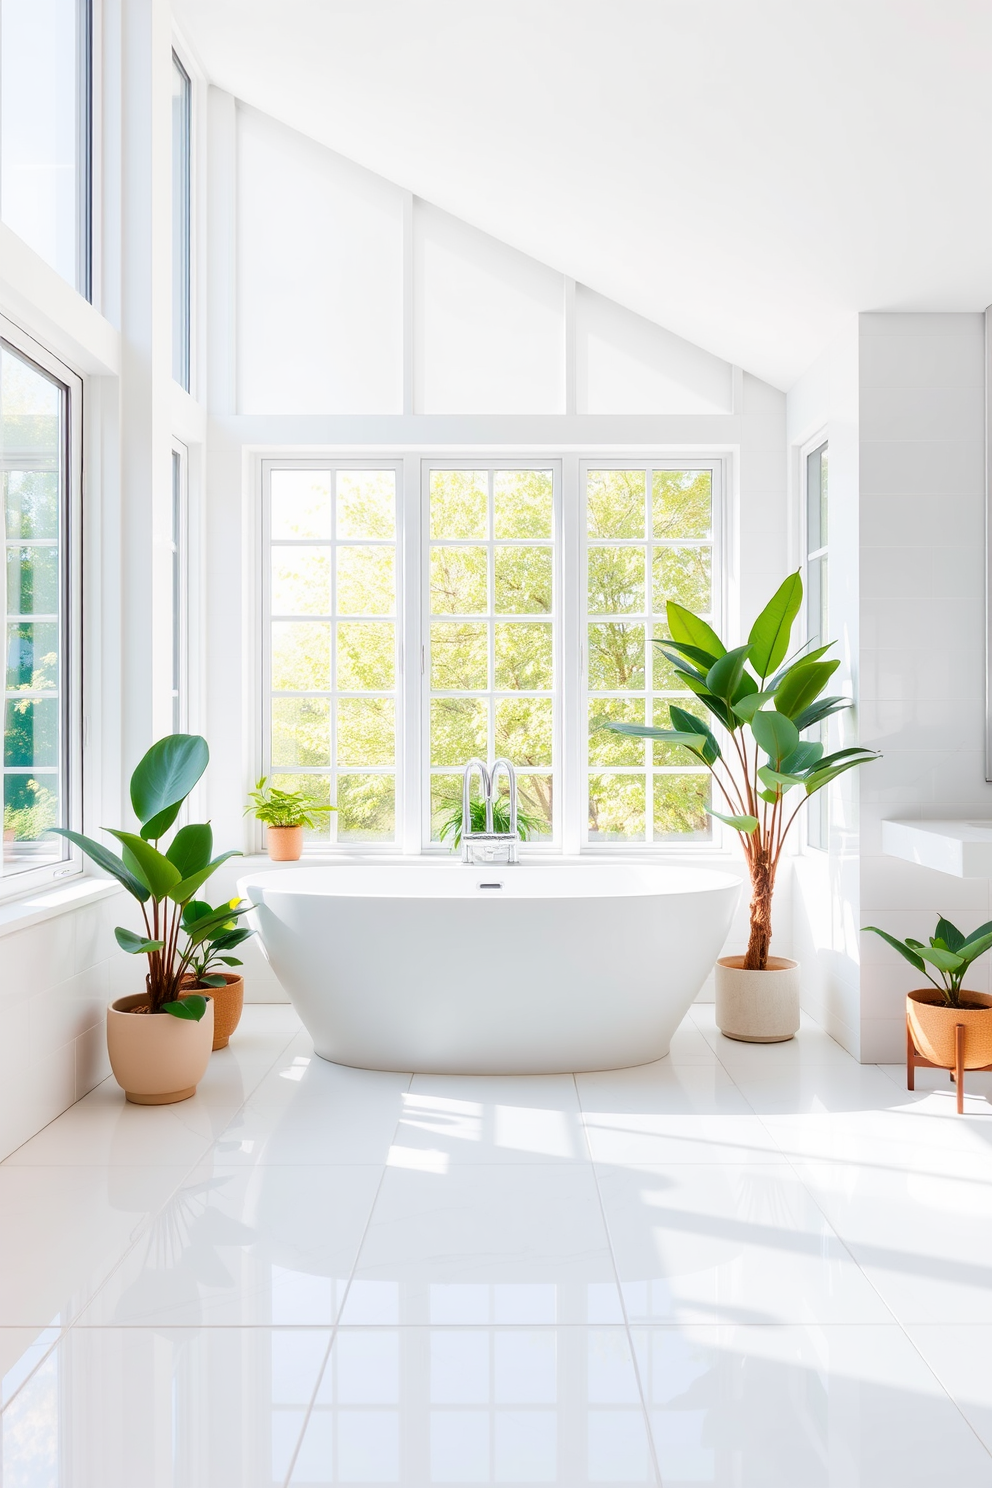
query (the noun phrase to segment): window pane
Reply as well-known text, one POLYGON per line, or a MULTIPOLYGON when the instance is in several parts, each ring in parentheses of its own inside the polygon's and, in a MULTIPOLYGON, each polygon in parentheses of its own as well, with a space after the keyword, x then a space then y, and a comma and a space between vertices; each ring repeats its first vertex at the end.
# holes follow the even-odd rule
POLYGON ((712 534, 712 474, 708 471, 654 471, 652 481, 652 509, 654 534, 657 539, 706 538, 712 534))
POLYGON ((595 615, 620 615, 641 613, 644 609, 644 551, 640 548, 589 548, 589 613, 595 615))
POLYGON ((331 477, 328 471, 280 470, 271 473, 271 537, 275 540, 329 540, 332 535, 331 500, 331 477))
MULTIPOLYGON (((439 841, 442 828, 455 813, 460 817, 462 804, 462 776, 454 774, 449 775, 437 774, 430 777, 431 794, 430 801, 431 827, 431 840, 435 842, 439 841)), ((473 800, 478 798, 478 776, 473 783, 473 800)), ((445 839, 450 843, 450 836, 445 839)))
MULTIPOLYGON (((301 774, 293 774, 273 773, 270 783, 277 788, 289 793, 303 792, 314 805, 328 805, 331 799, 329 775, 308 772, 301 774)), ((329 816, 322 816, 315 819, 314 828, 304 828, 304 842, 328 843, 330 835, 329 816)), ((330 821, 335 820, 331 814, 330 821)))
POLYGON ((337 687, 343 691, 367 691, 392 690, 395 685, 395 632, 392 623, 374 622, 340 622, 337 627, 337 687))
POLYGON ((496 548, 495 555, 495 611, 504 614, 531 614, 550 613, 552 608, 552 552, 550 547, 514 547, 496 548))
POLYGON ((590 624, 588 628, 588 656, 589 687, 591 691, 638 691, 644 688, 644 664, 645 626, 616 622, 604 624, 590 624))
POLYGON ((494 534, 497 539, 550 539, 553 534, 553 477, 551 471, 497 471, 494 475, 494 534))
POLYGON ((488 760, 488 706, 482 699, 434 698, 431 703, 431 764, 463 767, 475 755, 488 760))
POLYGON ((272 687, 277 691, 329 691, 331 686, 331 625, 325 622, 275 622, 272 627, 272 687))
POLYGON ((395 471, 338 470, 336 478, 337 504, 337 538, 392 539, 395 535, 395 471))
POLYGON ((274 698, 272 704, 272 765, 278 767, 313 766, 328 766, 330 762, 330 704, 328 699, 315 698, 274 698))
POLYGON ((664 614, 667 602, 672 599, 695 614, 709 614, 711 607, 711 549, 707 547, 667 547, 655 551, 654 559, 654 612, 664 614))
POLYGON ((89 297, 86 130, 80 131, 81 108, 82 52, 86 43, 83 0, 3 0, 0 16, 0 214, 6 224, 80 292, 89 297))
POLYGON ((495 710, 496 732, 494 753, 505 756, 516 766, 551 766, 553 762, 553 703, 551 698, 511 698, 497 700, 495 710))
POLYGON ((342 547, 337 548, 337 612, 342 615, 377 614, 392 614, 395 609, 394 551, 392 546, 358 547, 342 547))
POLYGON ((192 92, 190 79, 177 56, 173 52, 172 81, 172 227, 173 281, 172 311, 173 315, 173 379, 188 391, 190 386, 191 313, 191 154, 192 92))
POLYGON ((369 766, 392 765, 395 761, 395 705, 393 699, 368 698, 360 699, 349 698, 337 700, 337 759, 339 765, 364 765, 369 766))
POLYGON ((437 547, 432 549, 430 562, 431 612, 437 614, 485 614, 488 607, 488 592, 487 581, 488 561, 487 550, 482 547, 437 547))
MULTIPOLYGON (((712 728, 718 728, 716 721, 698 698, 691 695, 655 700, 652 721, 654 726, 667 729, 675 727, 670 715, 670 706, 673 702, 679 708, 703 721, 712 728)), ((687 767, 696 763, 690 752, 682 745, 655 742, 652 747, 654 765, 666 767, 687 767)))
POLYGON ((68 851, 61 840, 43 835, 49 826, 63 824, 63 739, 69 718, 61 668, 63 502, 65 489, 64 387, 5 345, 0 350, 0 472, 4 507, 6 606, 5 628, 4 791, 4 876, 65 859, 68 851))
POLYGON ((271 607, 273 615, 329 614, 331 609, 331 559, 329 549, 312 547, 274 548, 272 556, 272 584, 271 607))
POLYGON ((673 775, 661 774, 654 778, 654 840, 676 839, 688 836, 706 839, 710 834, 710 823, 705 809, 709 802, 709 776, 700 774, 673 775))
POLYGON ((600 766, 638 766, 644 764, 645 744, 643 739, 614 733, 602 726, 608 722, 644 724, 644 700, 599 699, 589 699, 589 764, 600 766))
POLYGON ((807 456, 806 483, 807 525, 807 552, 812 553, 826 546, 828 541, 827 522, 827 488, 828 454, 827 444, 823 444, 807 456))
POLYGON ((488 536, 488 471, 436 470, 430 474, 430 532, 432 538, 449 539, 484 538, 488 536))
POLYGON ((389 842, 395 839, 395 781, 392 775, 340 774, 337 781, 337 803, 336 824, 338 841, 359 842, 389 842))
POLYGON ((431 686, 440 690, 485 690, 488 685, 488 628, 485 623, 433 622, 430 628, 431 660, 431 686))
POLYGON ((496 623, 495 628, 495 686, 497 690, 550 690, 553 685, 553 641, 551 623, 496 623))
POLYGON ((642 470, 629 471, 588 471, 586 484, 587 500, 587 531, 590 538, 644 538, 646 518, 646 473, 642 470))
POLYGON ((532 826, 527 839, 531 841, 547 840, 553 837, 554 827, 554 780, 550 774, 517 774, 518 795, 518 811, 536 819, 541 824, 532 826))
POLYGON ((620 775, 594 774, 589 779, 589 832, 591 840, 643 841, 645 837, 645 817, 646 779, 644 775, 620 775))

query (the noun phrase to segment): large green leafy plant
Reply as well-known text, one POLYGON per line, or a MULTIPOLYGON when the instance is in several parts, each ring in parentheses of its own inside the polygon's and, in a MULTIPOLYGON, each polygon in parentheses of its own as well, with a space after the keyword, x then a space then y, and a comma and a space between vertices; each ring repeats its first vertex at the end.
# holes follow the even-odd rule
POLYGON ((771 936, 771 912, 776 873, 789 829, 808 798, 848 770, 877 757, 876 753, 856 745, 826 755, 821 741, 801 737, 831 715, 852 705, 849 698, 822 695, 840 661, 824 658, 834 643, 790 653, 792 628, 801 607, 803 588, 799 572, 787 578, 754 622, 746 644, 728 650, 707 622, 671 600, 666 607, 670 640, 656 641, 687 690, 695 694, 724 732, 723 745, 709 724, 684 707, 670 705, 671 729, 608 721, 601 726, 617 733, 655 739, 684 747, 706 766, 729 812, 709 811, 739 833, 751 879, 750 934, 743 966, 750 970, 766 970, 771 936), (789 798, 794 789, 802 793, 796 804, 789 798))
POLYGON ((174 825, 184 801, 202 776, 209 760, 208 744, 202 737, 174 733, 154 743, 137 766, 130 781, 131 803, 140 825, 139 833, 107 828, 123 848, 120 857, 91 838, 65 828, 55 828, 122 884, 140 906, 145 934, 119 927, 114 931, 118 944, 126 953, 148 957, 146 984, 150 1011, 197 1019, 204 1015, 206 1000, 194 994, 181 997, 202 946, 226 937, 225 946, 230 946, 235 920, 251 907, 227 904, 213 910, 194 898, 219 865, 238 852, 231 850, 213 858, 213 832, 208 822, 181 826, 163 852, 158 845, 174 825))
POLYGON ((873 926, 862 928, 878 935, 890 945, 938 990, 946 1007, 957 1008, 970 1005, 961 1002, 962 983, 972 963, 992 947, 992 921, 984 924, 967 936, 944 917, 939 917, 928 946, 912 938, 900 941, 885 931, 873 926), (928 969, 928 965, 938 973, 936 978, 928 969))

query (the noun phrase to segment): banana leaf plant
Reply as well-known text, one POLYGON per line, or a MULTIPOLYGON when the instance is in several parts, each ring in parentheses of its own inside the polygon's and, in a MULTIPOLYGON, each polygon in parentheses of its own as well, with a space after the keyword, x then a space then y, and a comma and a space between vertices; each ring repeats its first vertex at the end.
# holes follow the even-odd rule
POLYGON ((822 742, 801 736, 833 714, 852 705, 852 699, 822 695, 840 661, 824 658, 834 643, 790 653, 791 632, 802 603, 803 587, 799 571, 788 577, 755 620, 746 644, 728 649, 705 621, 672 600, 666 605, 670 639, 655 641, 688 691, 695 694, 723 731, 723 744, 711 727, 686 708, 670 704, 671 729, 610 721, 600 726, 613 732, 680 745, 707 767, 728 812, 707 812, 739 833, 751 880, 750 933, 743 967, 750 970, 766 970, 772 930, 772 903, 776 874, 788 832, 807 799, 847 771, 878 757, 876 752, 854 745, 826 755, 822 742), (794 805, 789 794, 796 789, 801 795, 794 805))
POLYGON ((945 918, 940 916, 928 946, 912 938, 900 941, 884 930, 870 925, 862 928, 881 937, 920 973, 938 989, 947 1008, 958 1008, 971 1005, 961 1001, 962 982, 972 963, 992 947, 992 921, 984 924, 967 936, 945 918), (940 980, 930 973, 928 965, 934 968, 940 980))
POLYGON ((114 931, 118 944, 126 953, 148 957, 146 983, 149 1011, 199 1021, 206 1009, 206 999, 195 994, 181 997, 187 972, 192 968, 198 949, 212 936, 232 933, 224 928, 251 907, 226 904, 205 914, 183 917, 188 906, 219 865, 238 852, 229 851, 213 857, 213 834, 209 823, 189 824, 178 829, 164 851, 159 844, 174 825, 183 803, 205 771, 210 756, 206 741, 199 735, 172 734, 161 739, 150 748, 134 770, 130 784, 130 801, 141 828, 138 833, 107 828, 122 846, 120 857, 95 840, 67 828, 50 829, 74 843, 93 861, 119 881, 139 904, 145 932, 119 927, 114 931))

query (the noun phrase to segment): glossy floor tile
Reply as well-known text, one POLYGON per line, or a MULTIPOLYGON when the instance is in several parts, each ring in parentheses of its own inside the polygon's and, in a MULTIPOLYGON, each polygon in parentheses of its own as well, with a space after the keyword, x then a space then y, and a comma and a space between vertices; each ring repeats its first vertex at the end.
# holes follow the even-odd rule
POLYGON ((860 1067, 808 1020, 793 1044, 764 1049, 731 1043, 716 1031, 710 1007, 696 1005, 663 1060, 629 1070, 566 1077, 436 1077, 351 1070, 320 1061, 290 1008, 249 1008, 229 1050, 215 1055, 197 1097, 174 1108, 130 1108, 112 1081, 94 1091, 0 1165, 0 1479, 9 1488, 329 1488, 333 1484, 534 1484, 744 1488, 992 1488, 992 1085, 970 1089, 965 1119, 939 1077, 906 1091, 899 1068, 860 1067))

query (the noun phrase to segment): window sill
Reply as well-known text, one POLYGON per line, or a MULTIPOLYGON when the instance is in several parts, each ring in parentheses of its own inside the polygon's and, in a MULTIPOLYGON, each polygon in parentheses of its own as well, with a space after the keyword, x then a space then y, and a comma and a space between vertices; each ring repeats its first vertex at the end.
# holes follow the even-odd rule
POLYGON ((121 886, 113 880, 80 875, 68 881, 27 892, 21 897, 0 903, 0 938, 121 892, 121 886))

